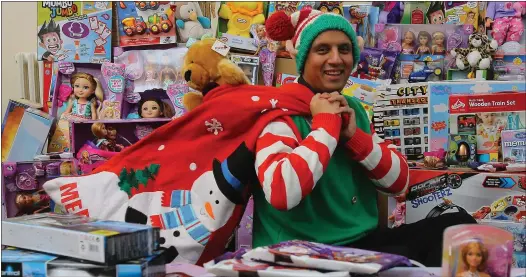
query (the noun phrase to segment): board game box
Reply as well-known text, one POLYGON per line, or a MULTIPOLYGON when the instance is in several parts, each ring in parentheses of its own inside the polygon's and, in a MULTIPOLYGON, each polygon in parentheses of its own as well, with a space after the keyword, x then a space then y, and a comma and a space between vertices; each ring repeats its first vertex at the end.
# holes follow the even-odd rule
POLYGON ((38 60, 58 61, 62 61, 86 63, 98 63, 109 62, 111 58, 112 24, 112 3, 105 1, 39 1, 37 12, 37 42, 38 48, 37 52, 38 60))
MULTIPOLYGON (((129 260, 153 255, 159 236, 159 229, 151 226, 121 222, 93 219, 80 214, 66 214, 44 213, 7 219, 2 221, 2 245, 37 251, 45 251, 50 254, 59 255, 104 264, 113 264, 129 260)), ((74 199, 75 195, 73 191, 64 191, 65 198, 74 199)), ((77 199, 66 206, 82 206, 81 202, 77 199)))

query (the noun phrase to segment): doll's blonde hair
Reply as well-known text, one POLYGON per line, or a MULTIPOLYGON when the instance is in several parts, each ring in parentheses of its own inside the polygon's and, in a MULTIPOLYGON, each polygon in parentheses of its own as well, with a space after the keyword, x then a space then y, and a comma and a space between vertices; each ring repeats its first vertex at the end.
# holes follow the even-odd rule
POLYGON ((435 38, 435 40, 440 37, 440 38, 444 39, 445 37, 444 33, 440 32, 436 32, 432 34, 433 38, 434 40, 435 38))
POLYGON ((93 135, 99 139, 105 138, 105 136, 102 131, 103 128, 105 128, 105 124, 100 122, 96 122, 91 125, 91 130, 93 134, 93 135))
POLYGON ((469 251, 477 246, 480 251, 482 258, 480 263, 477 267, 478 272, 482 272, 486 270, 488 257, 488 251, 487 249, 481 242, 477 241, 472 241, 463 246, 461 250, 461 258, 466 270, 469 270, 469 265, 466 258, 469 251))
POLYGON ((90 100, 94 97, 96 97, 101 103, 103 100, 104 94, 99 80, 92 75, 87 73, 76 73, 72 75, 70 82, 71 82, 71 84, 72 88, 77 79, 85 79, 89 81, 91 85, 95 88, 95 92, 92 96, 88 97, 88 100, 90 100))
POLYGON ((72 175, 73 169, 73 163, 70 161, 65 161, 60 164, 60 174, 61 176, 65 176, 72 175))

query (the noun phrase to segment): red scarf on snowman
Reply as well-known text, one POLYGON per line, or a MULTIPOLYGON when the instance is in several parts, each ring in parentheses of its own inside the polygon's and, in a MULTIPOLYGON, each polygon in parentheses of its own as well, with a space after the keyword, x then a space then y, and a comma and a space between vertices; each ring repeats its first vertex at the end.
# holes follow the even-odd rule
MULTIPOLYGON (((239 157, 247 157, 247 151, 254 155, 256 141, 265 126, 278 117, 289 115, 310 115, 310 103, 313 93, 305 86, 293 83, 284 85, 280 88, 244 85, 240 86, 221 86, 212 90, 205 96, 202 104, 190 113, 163 126, 114 157, 87 176, 58 178, 43 185, 45 189, 57 206, 70 213, 77 213, 96 218, 125 221, 130 217, 128 210, 129 202, 142 193, 163 191, 163 199, 156 204, 147 203, 143 205, 157 205, 170 208, 176 202, 184 202, 188 199, 173 199, 174 195, 181 197, 187 193, 173 193, 177 191, 190 191, 195 181, 206 173, 212 171, 220 190, 236 205, 229 219, 224 220, 225 224, 211 233, 206 244, 198 259, 191 261, 201 264, 221 254, 227 241, 240 221, 243 211, 247 193, 240 195, 239 190, 246 192, 246 181, 253 180, 246 176, 240 176, 243 172, 254 171, 254 162, 239 162, 239 157)), ((173 245, 180 255, 185 256, 179 245, 173 245)), ((141 205, 134 204, 134 210, 141 210, 141 205)))

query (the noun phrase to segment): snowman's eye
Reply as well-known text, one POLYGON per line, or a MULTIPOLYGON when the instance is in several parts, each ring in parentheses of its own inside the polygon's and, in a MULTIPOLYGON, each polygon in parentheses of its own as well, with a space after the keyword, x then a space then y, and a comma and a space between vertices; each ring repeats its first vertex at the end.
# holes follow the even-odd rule
POLYGON ((210 196, 213 192, 214 191, 210 191, 210 196))
POLYGON ((219 200, 216 200, 215 203, 218 204, 219 204, 219 200))

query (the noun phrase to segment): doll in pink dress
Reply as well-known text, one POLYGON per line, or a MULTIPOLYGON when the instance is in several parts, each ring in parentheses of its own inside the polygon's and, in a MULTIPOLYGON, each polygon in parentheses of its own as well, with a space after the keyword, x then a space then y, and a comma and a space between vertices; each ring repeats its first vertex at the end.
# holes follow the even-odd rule
POLYGON ((491 35, 497 42, 499 46, 507 42, 512 41, 519 42, 524 30, 524 25, 521 18, 526 14, 526 2, 522 1, 517 2, 489 2, 486 13, 486 20, 487 24, 493 24, 492 28, 491 35))
POLYGON ((389 217, 389 221, 393 223, 392 227, 395 228, 400 226, 405 223, 406 211, 406 199, 405 195, 401 195, 403 196, 399 196, 395 197, 396 201, 397 201, 396 206, 392 213, 389 217))

